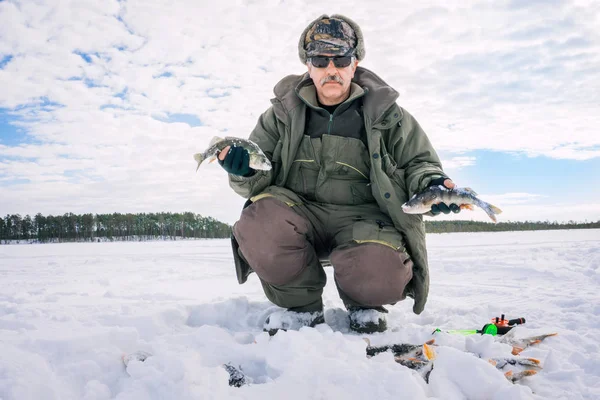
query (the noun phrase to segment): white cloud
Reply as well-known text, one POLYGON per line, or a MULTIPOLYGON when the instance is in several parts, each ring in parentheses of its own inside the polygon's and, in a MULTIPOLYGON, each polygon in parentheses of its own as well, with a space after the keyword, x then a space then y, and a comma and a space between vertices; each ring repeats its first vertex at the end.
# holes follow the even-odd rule
POLYGON ((476 165, 476 157, 466 156, 458 156, 452 158, 448 160, 442 160, 442 163, 444 170, 460 169, 465 167, 472 166, 476 165))
POLYGON ((534 202, 535 201, 545 197, 547 197, 539 194, 525 193, 507 193, 503 194, 497 195, 492 195, 486 196, 486 201, 494 204, 511 205, 515 205, 534 202))
POLYGON ((0 106, 23 118, 31 140, 20 146, 0 146, 0 209, 4 212, 64 212, 78 209, 84 212, 191 210, 234 222, 242 202, 227 186, 225 175, 218 166, 203 167, 196 175, 192 154, 205 148, 213 135, 224 133, 246 138, 261 113, 270 105, 274 83, 287 74, 305 72, 297 57, 297 38, 308 22, 322 13, 344 13, 361 24, 368 49, 364 64, 401 92, 399 103, 418 118, 438 150, 451 155, 444 163, 449 170, 474 165, 476 159, 460 155, 478 149, 545 155, 553 158, 588 159, 600 156, 600 111, 600 10, 594 1, 536 3, 535 10, 487 2, 464 3, 391 1, 379 2, 375 13, 372 3, 340 1, 285 2, 240 0, 235 2, 101 1, 90 0, 57 2, 0 1, 0 58, 13 57, 0 71, 0 106), (193 114, 204 124, 199 127, 156 121, 154 115, 193 114))

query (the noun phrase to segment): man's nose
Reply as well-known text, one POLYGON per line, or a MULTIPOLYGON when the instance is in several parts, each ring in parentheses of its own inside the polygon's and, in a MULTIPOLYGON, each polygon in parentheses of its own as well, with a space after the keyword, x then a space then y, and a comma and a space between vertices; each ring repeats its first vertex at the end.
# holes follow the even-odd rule
POLYGON ((330 59, 327 67, 326 68, 326 72, 331 73, 335 73, 337 70, 333 62, 334 61, 330 59))

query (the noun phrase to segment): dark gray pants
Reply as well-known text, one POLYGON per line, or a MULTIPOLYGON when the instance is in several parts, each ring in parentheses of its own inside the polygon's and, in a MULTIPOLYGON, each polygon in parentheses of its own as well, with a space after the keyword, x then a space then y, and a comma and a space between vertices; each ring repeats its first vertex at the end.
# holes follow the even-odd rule
POLYGON ((394 227, 389 217, 382 213, 376 204, 368 204, 357 206, 340 206, 306 202, 291 206, 273 197, 267 197, 259 200, 244 209, 233 231, 242 255, 259 277, 267 298, 276 305, 300 311, 313 311, 322 309, 322 292, 327 278, 320 261, 328 258, 333 267, 336 285, 341 298, 346 306, 374 307, 395 303, 403 299, 404 288, 412 277, 412 262, 404 248, 402 237, 394 227))

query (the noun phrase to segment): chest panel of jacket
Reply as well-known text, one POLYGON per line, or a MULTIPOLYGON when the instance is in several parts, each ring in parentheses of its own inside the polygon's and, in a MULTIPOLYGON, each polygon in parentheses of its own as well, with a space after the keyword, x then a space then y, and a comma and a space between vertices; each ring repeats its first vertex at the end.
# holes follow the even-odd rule
POLYGON ((324 134, 348 137, 361 140, 366 145, 366 132, 363 120, 362 109, 362 99, 358 98, 348 103, 341 104, 332 114, 323 109, 316 109, 311 107, 307 107, 306 114, 306 121, 305 134, 313 138, 319 138, 324 134))
POLYGON ((285 186, 309 200, 332 204, 345 205, 355 205, 376 202, 371 191, 369 176, 370 172, 370 160, 368 150, 361 140, 334 135, 323 134, 320 138, 312 138, 308 135, 304 135, 285 186))

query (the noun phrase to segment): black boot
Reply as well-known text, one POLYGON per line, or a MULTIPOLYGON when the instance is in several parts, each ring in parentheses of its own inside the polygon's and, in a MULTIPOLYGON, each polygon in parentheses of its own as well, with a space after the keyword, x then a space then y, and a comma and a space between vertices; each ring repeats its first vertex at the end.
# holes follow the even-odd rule
POLYGON ((380 332, 385 332, 387 329, 387 324, 385 314, 389 312, 383 307, 366 308, 364 307, 348 307, 348 310, 350 322, 350 329, 355 332, 363 334, 370 334, 380 332))
POLYGON ((285 310, 277 311, 268 316, 264 323, 263 330, 272 336, 280 330, 298 330, 303 326, 313 327, 321 323, 325 323, 323 311, 307 312, 298 312, 287 309, 285 310))

